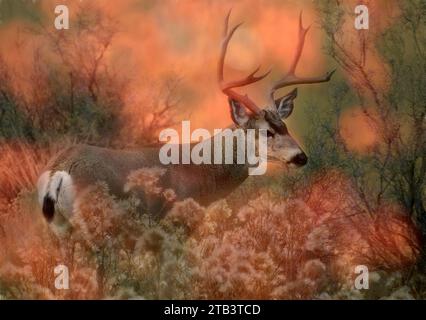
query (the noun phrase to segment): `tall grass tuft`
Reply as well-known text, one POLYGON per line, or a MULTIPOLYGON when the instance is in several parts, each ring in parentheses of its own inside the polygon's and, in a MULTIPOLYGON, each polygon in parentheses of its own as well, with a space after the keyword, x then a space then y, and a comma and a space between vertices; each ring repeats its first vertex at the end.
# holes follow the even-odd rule
POLYGON ((20 192, 33 190, 36 184, 39 174, 50 158, 63 147, 72 143, 68 140, 61 143, 52 143, 47 146, 43 146, 38 144, 32 144, 19 140, 0 143, 0 198, 4 204, 13 200, 20 192))

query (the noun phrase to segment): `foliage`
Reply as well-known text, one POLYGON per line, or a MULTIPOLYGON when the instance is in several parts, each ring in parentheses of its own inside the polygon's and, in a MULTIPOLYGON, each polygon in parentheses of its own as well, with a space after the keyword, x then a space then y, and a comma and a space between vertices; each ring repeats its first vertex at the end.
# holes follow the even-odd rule
MULTIPOLYGON (((35 188, 37 176, 50 157, 65 145, 81 142, 120 147, 152 143, 160 129, 171 125, 177 120, 174 113, 178 100, 175 94, 179 81, 175 79, 149 87, 143 95, 143 106, 133 97, 135 86, 131 79, 108 67, 106 54, 118 29, 113 20, 93 10, 82 10, 77 16, 77 27, 65 36, 59 36, 43 26, 34 31, 49 50, 49 57, 42 46, 32 55, 31 68, 22 82, 4 60, 0 62, 0 298, 61 299, 109 298, 118 299, 181 299, 190 298, 213 299, 426 299, 423 237, 425 233, 425 92, 424 5, 422 1, 398 2, 399 14, 393 25, 377 34, 364 34, 352 42, 345 42, 344 19, 348 13, 340 1, 317 1, 320 21, 327 38, 326 51, 341 70, 329 87, 329 100, 320 99, 321 112, 306 115, 312 124, 305 140, 310 165, 301 171, 251 178, 227 198, 204 207, 192 199, 176 202, 164 220, 154 221, 130 191, 128 199, 118 199, 110 195, 107 185, 99 183, 82 192, 74 216, 60 228, 46 224, 40 211, 35 188), (344 132, 344 113, 353 105, 358 105, 374 137, 373 144, 353 149, 344 132), (54 285, 54 267, 64 263, 70 270, 70 290, 57 290, 54 285), (363 264, 369 267, 371 289, 354 290, 355 266, 363 264), (384 77, 377 80, 377 70, 369 64, 368 56, 379 56, 384 77), (364 43, 363 50, 351 50, 353 43, 364 43), (32 92, 23 89, 28 81, 34 84, 32 92)), ((158 167, 134 171, 128 178, 125 192, 141 187, 172 202, 176 199, 173 189, 162 190, 156 185, 162 173, 158 167)), ((319 101, 308 101, 307 106, 314 109, 319 101)))

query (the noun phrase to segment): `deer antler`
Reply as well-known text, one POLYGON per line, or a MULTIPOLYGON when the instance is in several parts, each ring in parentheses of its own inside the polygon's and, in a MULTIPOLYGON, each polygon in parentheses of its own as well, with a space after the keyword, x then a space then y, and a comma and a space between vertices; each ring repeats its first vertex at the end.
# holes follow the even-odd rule
POLYGON ((255 74, 259 71, 260 67, 257 68, 245 78, 228 82, 224 82, 224 62, 228 45, 232 37, 236 30, 240 27, 242 23, 236 25, 228 32, 230 14, 232 13, 230 9, 225 20, 225 24, 224 33, 222 41, 221 52, 218 64, 218 79, 220 87, 223 93, 232 99, 239 101, 244 106, 256 114, 261 113, 261 109, 246 95, 241 94, 231 89, 235 88, 245 86, 256 82, 261 80, 267 76, 270 72, 270 70, 262 75, 256 76, 255 74))
POLYGON ((298 42, 293 60, 287 73, 284 77, 275 82, 270 90, 270 95, 273 101, 275 91, 281 88, 292 85, 299 84, 312 84, 317 83, 326 82, 330 80, 335 70, 330 71, 326 75, 317 77, 308 77, 302 78, 295 75, 296 68, 303 50, 306 35, 310 28, 310 26, 304 29, 302 22, 302 12, 300 12, 299 21, 299 27, 298 42))

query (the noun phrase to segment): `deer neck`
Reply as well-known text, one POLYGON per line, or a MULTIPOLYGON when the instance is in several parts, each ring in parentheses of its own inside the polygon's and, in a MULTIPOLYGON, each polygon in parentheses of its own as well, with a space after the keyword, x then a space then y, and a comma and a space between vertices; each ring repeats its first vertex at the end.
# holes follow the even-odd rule
MULTIPOLYGON (((235 138, 232 148, 232 163, 225 163, 226 153, 230 150, 227 150, 223 138, 222 143, 220 150, 222 158, 222 164, 211 164, 217 191, 218 190, 222 189, 227 190, 227 187, 236 187, 242 183, 248 177, 249 173, 249 167, 246 154, 243 163, 238 163, 238 154, 242 152, 245 154, 244 149, 247 143, 245 135, 241 143, 237 143, 235 138)), ((214 158, 214 152, 219 152, 214 148, 215 138, 219 138, 217 135, 210 138, 210 142, 212 149, 212 158, 214 158)), ((237 128, 234 126, 227 128, 230 129, 234 132, 237 128)))

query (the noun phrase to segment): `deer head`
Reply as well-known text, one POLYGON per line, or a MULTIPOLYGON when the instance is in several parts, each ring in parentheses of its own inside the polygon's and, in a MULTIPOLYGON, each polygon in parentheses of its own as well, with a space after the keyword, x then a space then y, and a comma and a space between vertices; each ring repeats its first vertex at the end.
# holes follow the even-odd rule
POLYGON ((268 160, 277 161, 285 164, 299 167, 307 163, 307 157, 296 141, 289 133, 283 120, 290 116, 294 107, 294 100, 297 96, 297 88, 282 97, 275 99, 275 92, 279 89, 289 86, 300 84, 309 84, 325 82, 330 80, 335 70, 332 71, 323 76, 317 77, 299 77, 295 75, 296 68, 302 52, 306 35, 309 29, 302 26, 302 13, 300 13, 299 20, 299 28, 298 41, 295 54, 289 69, 287 73, 280 79, 273 83, 269 92, 271 103, 272 104, 261 110, 247 95, 243 95, 233 90, 238 87, 242 87, 259 81, 266 77, 270 71, 258 76, 255 75, 260 70, 260 66, 245 78, 228 82, 224 82, 224 62, 228 45, 233 35, 241 23, 228 30, 230 14, 231 10, 226 17, 220 57, 218 65, 218 78, 220 87, 223 93, 228 97, 231 110, 231 116, 235 124, 239 127, 245 129, 263 129, 267 130, 268 140, 268 160))

